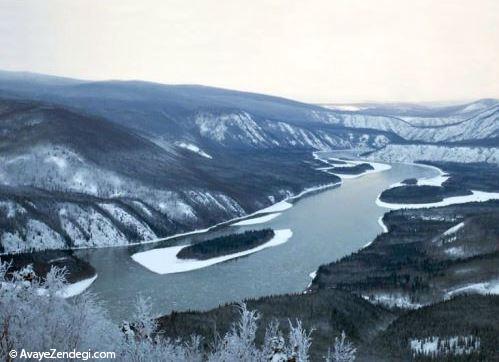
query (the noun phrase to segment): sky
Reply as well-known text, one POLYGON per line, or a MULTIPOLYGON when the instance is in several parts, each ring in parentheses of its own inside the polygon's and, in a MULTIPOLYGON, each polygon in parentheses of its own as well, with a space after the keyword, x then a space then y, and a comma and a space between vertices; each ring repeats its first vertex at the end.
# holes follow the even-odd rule
POLYGON ((350 103, 370 101, 389 102, 431 102, 468 100, 489 97, 499 99, 499 1, 495 0, 410 0, 309 0, 204 0, 166 0, 160 1, 96 0, 46 1, 0 0, 0 69, 27 71, 93 80, 116 79, 139 79, 171 84, 199 84, 278 95, 313 103, 350 103))

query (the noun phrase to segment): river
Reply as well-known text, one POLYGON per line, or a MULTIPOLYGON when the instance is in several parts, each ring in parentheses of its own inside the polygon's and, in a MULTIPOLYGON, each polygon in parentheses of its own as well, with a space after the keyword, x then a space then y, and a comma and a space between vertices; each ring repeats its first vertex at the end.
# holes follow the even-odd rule
POLYGON ((370 174, 357 178, 344 180, 341 186, 303 197, 294 202, 294 206, 267 223, 247 226, 228 226, 219 230, 148 245, 99 249, 77 250, 76 255, 87 261, 97 270, 98 278, 90 288, 90 292, 96 293, 114 320, 119 321, 130 318, 136 297, 139 293, 151 299, 155 314, 162 315, 172 311, 197 310, 206 310, 228 302, 267 295, 302 292, 311 281, 310 274, 322 264, 331 262, 361 248, 382 232, 378 219, 388 210, 378 207, 375 203, 377 196, 390 185, 407 178, 433 177, 439 173, 435 170, 415 165, 393 164, 390 170, 370 174), (190 272, 161 275, 152 272, 132 260, 131 255, 136 252, 152 248, 183 244, 196 240, 204 240, 223 234, 267 227, 278 229, 291 229, 294 235, 284 244, 266 249, 250 255, 190 272))

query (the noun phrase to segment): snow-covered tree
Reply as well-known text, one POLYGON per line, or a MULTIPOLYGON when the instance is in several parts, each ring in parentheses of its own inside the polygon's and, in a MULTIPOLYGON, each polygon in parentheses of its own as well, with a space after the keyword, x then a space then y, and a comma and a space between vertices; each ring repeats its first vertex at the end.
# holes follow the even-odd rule
POLYGON ((262 353, 255 345, 255 339, 257 328, 257 322, 260 317, 257 311, 249 311, 245 303, 240 303, 238 307, 240 315, 239 321, 234 323, 229 331, 224 337, 218 340, 214 346, 213 351, 207 360, 214 362, 227 362, 234 361, 249 362, 262 360, 262 353))
POLYGON ((327 362, 351 362, 355 360, 356 350, 352 343, 348 340, 344 331, 342 331, 340 338, 336 337, 333 347, 329 349, 327 358, 326 359, 327 362))
POLYGON ((89 294, 84 294, 74 299, 73 303, 69 303, 66 299, 62 298, 62 290, 66 285, 64 270, 54 268, 49 272, 44 280, 37 277, 30 266, 14 273, 11 278, 7 278, 8 263, 0 263, 0 331, 0 359, 6 359, 6 354, 12 349, 26 349, 34 351, 47 351, 53 348, 64 351, 76 349, 81 351, 94 350, 108 350, 109 346, 115 346, 120 338, 117 328, 110 322, 104 309, 89 294))
POLYGON ((196 362, 208 361, 219 362, 305 362, 309 360, 310 336, 299 321, 289 324, 289 334, 287 340, 280 330, 277 322, 271 322, 267 328, 262 346, 257 345, 255 341, 260 315, 257 311, 250 311, 244 303, 238 305, 239 316, 230 329, 223 337, 217 339, 211 349, 203 351, 201 338, 193 335, 186 341, 164 338, 158 330, 156 321, 151 312, 151 305, 147 299, 139 297, 136 304, 136 311, 131 321, 126 321, 119 327, 111 321, 106 312, 92 294, 84 293, 70 300, 64 298, 64 290, 67 286, 64 269, 53 268, 44 279, 38 278, 30 266, 7 276, 9 265, 5 263, 0 263, 0 360, 8 360, 7 354, 11 349, 37 351, 47 351, 54 348, 60 351, 114 351, 118 360, 137 362, 161 361, 196 362))
POLYGON ((309 349, 311 345, 311 332, 309 333, 303 328, 301 323, 298 319, 294 327, 290 320, 289 324, 290 324, 289 340, 291 351, 291 356, 295 362, 309 362, 309 349))
POLYGON ((264 340, 263 349, 263 354, 267 361, 276 362, 284 362, 288 360, 285 340, 279 328, 279 324, 277 320, 272 320, 267 327, 264 340))

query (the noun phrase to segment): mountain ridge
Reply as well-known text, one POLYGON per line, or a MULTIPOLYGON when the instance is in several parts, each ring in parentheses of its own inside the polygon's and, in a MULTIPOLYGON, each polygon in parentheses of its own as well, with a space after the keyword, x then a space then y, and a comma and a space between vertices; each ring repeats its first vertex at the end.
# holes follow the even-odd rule
POLYGON ((497 133, 495 105, 485 104, 489 110, 470 104, 454 108, 451 115, 444 119, 434 117, 440 123, 438 128, 427 127, 420 119, 401 119, 388 115, 368 115, 355 112, 335 111, 278 97, 197 85, 168 85, 139 81, 86 81, 27 73, 0 72, 0 199, 3 233, 0 239, 4 251, 17 251, 35 248, 103 246, 113 237, 120 244, 153 239, 208 226, 253 212, 310 187, 338 182, 338 178, 317 170, 312 151, 355 148, 374 150, 372 157, 397 161, 394 153, 401 156, 412 147, 427 147, 427 154, 449 157, 450 146, 460 144, 464 161, 476 161, 485 154, 496 152, 497 133), (458 138, 464 123, 466 132, 474 135, 472 140, 458 138), (44 244, 40 235, 52 235, 57 244, 44 244), (488 142, 486 152, 477 149, 483 142, 488 142), (432 153, 432 147, 444 148, 440 153, 432 153), (476 149, 463 146, 471 141, 476 149), (472 121, 462 119, 472 113, 472 121), (461 120, 457 126, 447 122, 461 120), (485 125, 483 114, 489 114, 485 125), (472 127, 482 123, 482 128, 472 127))

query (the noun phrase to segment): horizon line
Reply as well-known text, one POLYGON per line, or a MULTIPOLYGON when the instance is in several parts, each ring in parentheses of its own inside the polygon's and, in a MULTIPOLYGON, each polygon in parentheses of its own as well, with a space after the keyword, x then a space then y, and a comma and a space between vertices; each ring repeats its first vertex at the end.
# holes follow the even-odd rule
POLYGON ((194 86, 220 89, 224 90, 255 94, 286 99, 292 101, 314 105, 355 105, 378 104, 394 104, 421 105, 446 106, 457 105, 487 100, 499 100, 499 96, 495 97, 483 96, 475 98, 459 99, 427 100, 413 101, 399 100, 374 100, 370 99, 342 101, 338 100, 323 101, 317 100, 305 100, 293 98, 286 96, 270 93, 263 91, 246 90, 214 85, 210 85, 199 83, 166 83, 161 81, 135 78, 108 78, 96 79, 49 73, 44 73, 28 70, 20 70, 0 69, 0 72, 24 74, 28 75, 41 76, 77 81, 93 83, 106 82, 141 82, 169 86, 194 86))

